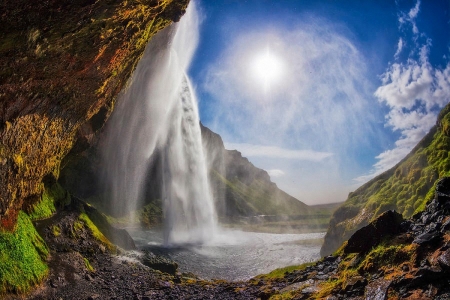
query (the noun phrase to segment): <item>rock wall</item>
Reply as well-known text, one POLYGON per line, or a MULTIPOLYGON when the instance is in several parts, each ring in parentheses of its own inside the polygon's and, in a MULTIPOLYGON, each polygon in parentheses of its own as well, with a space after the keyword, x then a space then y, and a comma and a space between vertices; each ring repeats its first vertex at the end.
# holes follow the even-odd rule
POLYGON ((21 209, 39 201, 43 188, 42 180, 46 176, 59 177, 60 162, 78 140, 83 139, 88 142, 101 127, 112 111, 116 97, 126 84, 145 48, 148 41, 156 32, 180 18, 189 0, 167 0, 163 1, 147 0, 120 1, 116 0, 78 0, 18 1, 4 0, 0 5, 0 120, 0 228, 11 230, 15 225, 18 213, 21 209))

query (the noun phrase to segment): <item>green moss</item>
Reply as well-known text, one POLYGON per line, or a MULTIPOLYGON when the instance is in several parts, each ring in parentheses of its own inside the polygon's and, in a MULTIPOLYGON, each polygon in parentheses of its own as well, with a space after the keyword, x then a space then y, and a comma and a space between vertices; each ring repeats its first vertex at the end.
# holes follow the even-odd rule
POLYGON ((38 220, 48 218, 52 216, 56 211, 56 206, 62 206, 66 205, 70 203, 70 196, 56 181, 52 184, 45 185, 44 191, 42 195, 40 200, 29 210, 29 215, 32 220, 38 220))
POLYGON ((52 234, 56 237, 60 235, 61 233, 61 228, 57 225, 53 225, 51 228, 52 234))
POLYGON ((48 257, 49 251, 45 243, 36 231, 28 215, 20 211, 18 218, 16 230, 13 233, 5 232, 0 233, 0 295, 9 292, 23 293, 27 291, 45 278, 48 272, 48 268, 44 261, 48 257))
POLYGON ((88 259, 83 257, 84 262, 87 270, 90 272, 95 272, 95 270, 90 263, 88 259))
POLYGON ((85 225, 91 232, 94 238, 96 239, 104 245, 111 251, 115 249, 114 245, 105 237, 85 213, 81 213, 79 217, 80 222, 76 221, 74 226, 74 227, 78 226, 76 224, 82 222, 81 226, 85 225))
POLYGON ((267 274, 259 275, 255 278, 258 279, 273 279, 284 278, 285 274, 288 273, 292 272, 296 270, 303 270, 307 267, 312 265, 315 263, 306 263, 301 265, 291 266, 276 269, 271 272, 267 274))
POLYGON ((412 246, 398 245, 391 245, 387 246, 383 244, 381 244, 370 251, 359 265, 358 270, 361 272, 367 272, 376 271, 385 266, 391 266, 400 264, 402 262, 410 260, 414 253, 412 246))

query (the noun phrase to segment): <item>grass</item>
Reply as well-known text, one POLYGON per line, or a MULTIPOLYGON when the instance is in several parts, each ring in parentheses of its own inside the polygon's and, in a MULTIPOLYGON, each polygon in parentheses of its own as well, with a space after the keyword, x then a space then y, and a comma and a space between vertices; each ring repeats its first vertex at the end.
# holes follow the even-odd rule
POLYGON ((13 233, 5 232, 0 232, 0 295, 8 292, 21 293, 26 292, 32 287, 41 282, 48 274, 48 267, 45 262, 49 254, 49 251, 45 243, 36 231, 28 215, 21 211, 18 216, 17 227, 13 233))

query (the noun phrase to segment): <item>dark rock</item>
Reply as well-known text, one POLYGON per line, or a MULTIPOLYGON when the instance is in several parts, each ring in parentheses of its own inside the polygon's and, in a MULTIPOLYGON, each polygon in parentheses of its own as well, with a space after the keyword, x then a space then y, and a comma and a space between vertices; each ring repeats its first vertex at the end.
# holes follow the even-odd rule
POLYGON ((120 247, 126 250, 135 250, 136 248, 135 244, 133 240, 126 230, 116 228, 109 223, 104 215, 97 210, 93 207, 87 204, 82 201, 77 199, 77 201, 81 202, 86 213, 92 221, 98 228, 111 242, 120 247))
POLYGON ((162 272, 174 275, 177 273, 178 265, 177 263, 166 258, 159 256, 153 255, 152 253, 146 252, 143 258, 142 259, 142 263, 147 266, 153 269, 158 270, 162 272))
POLYGON ((383 300, 387 299, 387 293, 388 289, 391 284, 391 281, 383 279, 379 279, 374 281, 373 281, 366 286, 365 291, 365 299, 368 300, 383 300))
POLYGON ((368 251, 379 244, 383 238, 400 233, 402 229, 401 225, 403 221, 402 215, 396 212, 391 210, 386 212, 379 216, 376 220, 372 222, 368 225, 360 229, 353 234, 348 241, 348 242, 344 249, 344 253, 364 253, 368 251))
POLYGON ((438 182, 436 186, 436 191, 438 194, 445 195, 450 197, 450 177, 442 177, 438 182))
POLYGON ((449 231, 450 229, 450 218, 444 222, 441 227, 441 232, 449 231))
POLYGON ((432 231, 433 232, 428 232, 421 234, 414 239, 413 243, 420 244, 418 245, 436 244, 442 240, 442 235, 440 232, 432 231))
POLYGON ((85 274, 85 279, 88 281, 92 281, 93 279, 91 275, 89 274, 85 274))
POLYGON ((364 277, 360 276, 355 276, 349 279, 348 279, 344 286, 344 290, 347 291, 352 291, 359 288, 366 286, 367 282, 367 281, 364 277))
POLYGON ((448 249, 438 257, 438 262, 442 268, 449 269, 450 269, 450 249, 448 249))

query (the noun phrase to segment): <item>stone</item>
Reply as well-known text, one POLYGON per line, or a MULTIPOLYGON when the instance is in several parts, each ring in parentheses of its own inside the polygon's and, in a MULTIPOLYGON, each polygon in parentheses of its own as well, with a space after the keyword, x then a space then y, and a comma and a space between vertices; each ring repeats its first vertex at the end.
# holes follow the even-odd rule
POLYGON ((391 210, 386 212, 379 216, 376 220, 372 222, 368 225, 360 229, 353 234, 348 241, 348 242, 344 249, 344 253, 366 253, 371 249, 379 244, 381 240, 389 236, 397 234, 403 231, 401 225, 403 221, 402 215, 394 211, 391 210))
POLYGON ((368 284, 365 289, 365 299, 368 300, 383 300, 387 299, 387 292, 392 281, 381 278, 381 279, 376 280, 368 284))
POLYGON ((152 254, 153 253, 146 252, 142 259, 142 263, 147 266, 155 270, 159 270, 159 271, 173 275, 177 273, 178 268, 178 264, 175 262, 161 256, 157 256, 152 254))
POLYGON ((448 249, 437 258, 438 262, 442 268, 446 269, 450 269, 450 249, 448 249))
POLYGON ((442 234, 439 232, 434 231, 432 232, 426 232, 417 236, 414 240, 413 243, 419 244, 420 245, 435 244, 442 240, 442 234))
POLYGON ((346 291, 350 291, 363 287, 367 284, 367 280, 364 277, 360 276, 355 276, 349 279, 348 279, 344 286, 344 290, 346 291))
POLYGON ((450 177, 444 177, 440 179, 436 185, 436 191, 438 194, 445 195, 450 197, 450 177))

